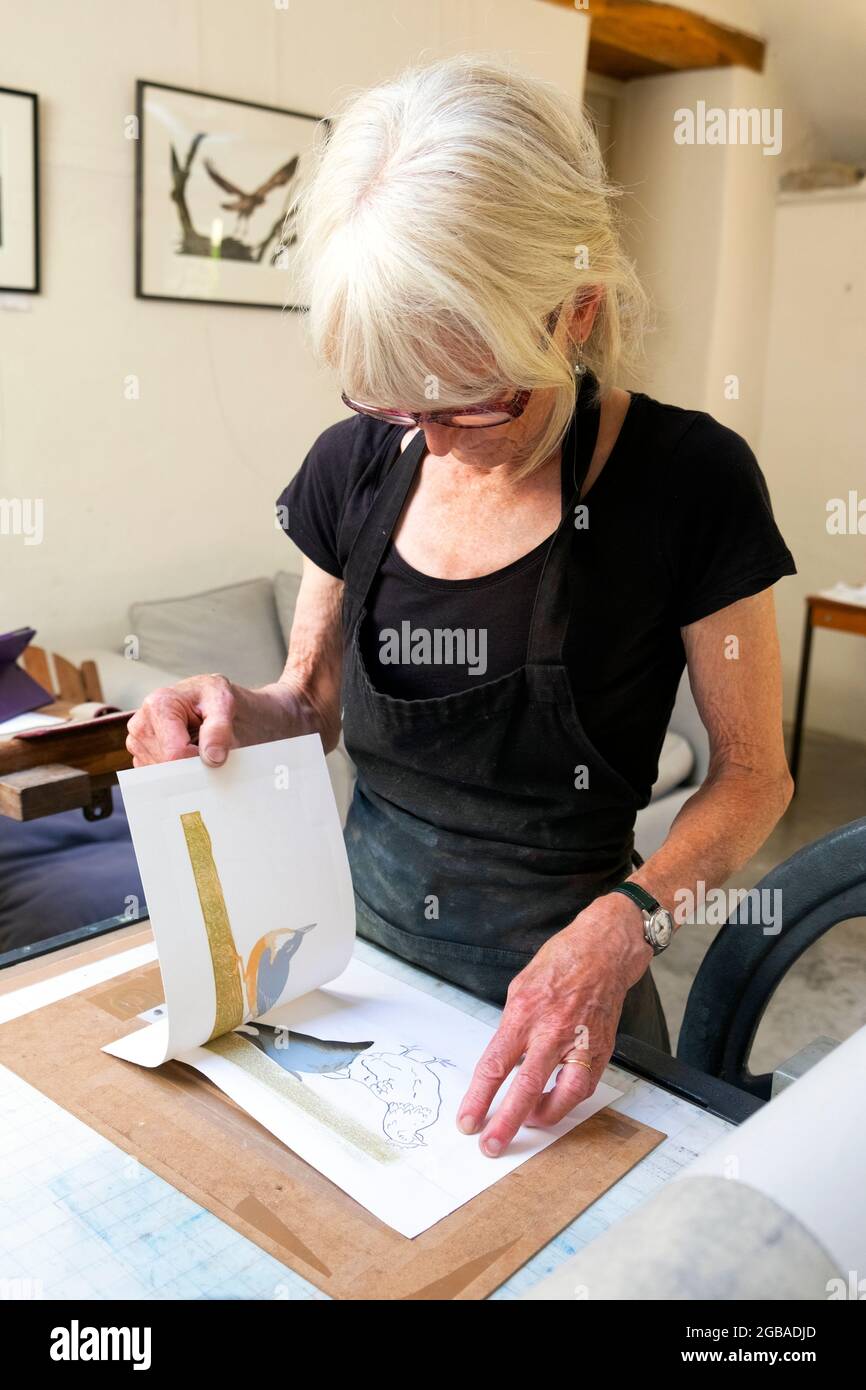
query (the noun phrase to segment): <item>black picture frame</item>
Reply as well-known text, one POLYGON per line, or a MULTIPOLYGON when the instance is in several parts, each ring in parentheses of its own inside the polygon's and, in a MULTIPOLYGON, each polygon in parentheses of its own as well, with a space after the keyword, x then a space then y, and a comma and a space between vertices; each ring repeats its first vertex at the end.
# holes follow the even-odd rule
MULTIPOLYGON (((0 293, 18 293, 37 294, 41 292, 41 208, 40 185, 40 114, 38 93, 0 86, 0 98, 11 97, 30 103, 31 107, 30 126, 30 138, 32 143, 31 158, 27 161, 32 171, 31 229, 28 240, 31 247, 31 272, 24 283, 0 283, 0 293)), ((2 205, 3 191, 0 187, 0 216, 2 216, 2 205)))
POLYGON ((147 287, 145 266, 147 227, 147 216, 145 178, 147 155, 147 115, 145 107, 146 93, 151 90, 210 103, 218 103, 275 117, 306 121, 321 132, 321 138, 328 139, 329 124, 326 118, 312 114, 231 96, 178 86, 140 77, 136 82, 135 111, 137 123, 135 166, 135 275, 134 282, 136 298, 159 302, 210 305, 223 307, 275 309, 288 312, 306 312, 306 306, 264 299, 223 297, 160 292, 147 287))

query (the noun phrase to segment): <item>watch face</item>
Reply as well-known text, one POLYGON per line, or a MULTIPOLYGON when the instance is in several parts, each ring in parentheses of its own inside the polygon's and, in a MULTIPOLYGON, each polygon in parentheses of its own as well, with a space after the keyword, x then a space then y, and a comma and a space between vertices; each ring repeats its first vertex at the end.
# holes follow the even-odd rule
POLYGON ((656 946, 661 949, 669 945, 673 932, 673 921, 669 910, 661 908, 654 913, 652 919, 652 933, 656 946))

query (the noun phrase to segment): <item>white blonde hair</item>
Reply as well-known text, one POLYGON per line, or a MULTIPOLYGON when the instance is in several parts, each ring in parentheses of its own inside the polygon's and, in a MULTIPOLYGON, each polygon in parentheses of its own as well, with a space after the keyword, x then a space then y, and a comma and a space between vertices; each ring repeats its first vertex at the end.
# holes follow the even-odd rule
POLYGON ((548 458, 562 440, 574 407, 576 345, 562 332, 551 342, 544 330, 545 317, 558 306, 601 293, 598 314, 581 356, 607 391, 619 371, 631 366, 640 344, 647 305, 633 266, 622 249, 615 214, 617 190, 607 178, 594 129, 578 104, 552 85, 492 60, 465 56, 410 69, 393 80, 355 95, 333 119, 330 135, 312 159, 295 212, 297 291, 308 305, 312 347, 318 359, 336 372, 341 387, 355 400, 416 410, 443 409, 490 399, 506 388, 553 388, 554 409, 520 471, 525 474, 548 458))

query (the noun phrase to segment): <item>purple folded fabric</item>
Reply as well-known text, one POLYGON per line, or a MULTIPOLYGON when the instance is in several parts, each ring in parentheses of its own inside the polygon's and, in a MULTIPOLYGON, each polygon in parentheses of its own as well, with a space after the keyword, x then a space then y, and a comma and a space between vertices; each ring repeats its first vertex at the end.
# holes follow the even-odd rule
POLYGON ((0 635, 0 723, 52 702, 53 694, 41 686, 17 665, 18 658, 35 635, 35 629, 24 628, 0 635))

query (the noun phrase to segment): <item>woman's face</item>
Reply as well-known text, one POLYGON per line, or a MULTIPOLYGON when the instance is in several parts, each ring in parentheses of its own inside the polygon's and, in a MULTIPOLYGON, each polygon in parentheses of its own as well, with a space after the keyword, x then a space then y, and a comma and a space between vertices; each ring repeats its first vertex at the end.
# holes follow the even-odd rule
POLYGON ((553 392, 548 388, 534 390, 522 415, 506 424, 480 429, 448 427, 440 424, 426 423, 422 425, 429 453, 437 457, 449 456, 456 462, 480 468, 492 468, 506 464, 517 465, 528 456, 535 441, 543 431, 553 406, 553 392))
MULTIPOLYGON (((459 463, 486 469, 507 465, 518 466, 529 456, 535 443, 543 432, 554 406, 555 392, 551 388, 534 389, 523 414, 505 424, 481 429, 448 427, 440 424, 427 423, 422 425, 429 453, 437 457, 449 457, 459 463)), ((554 336, 562 342, 570 336, 574 341, 584 342, 592 328, 600 299, 598 295, 583 301, 580 306, 570 307, 560 315, 554 336)), ((503 386, 503 396, 509 395, 509 387, 503 386)))

